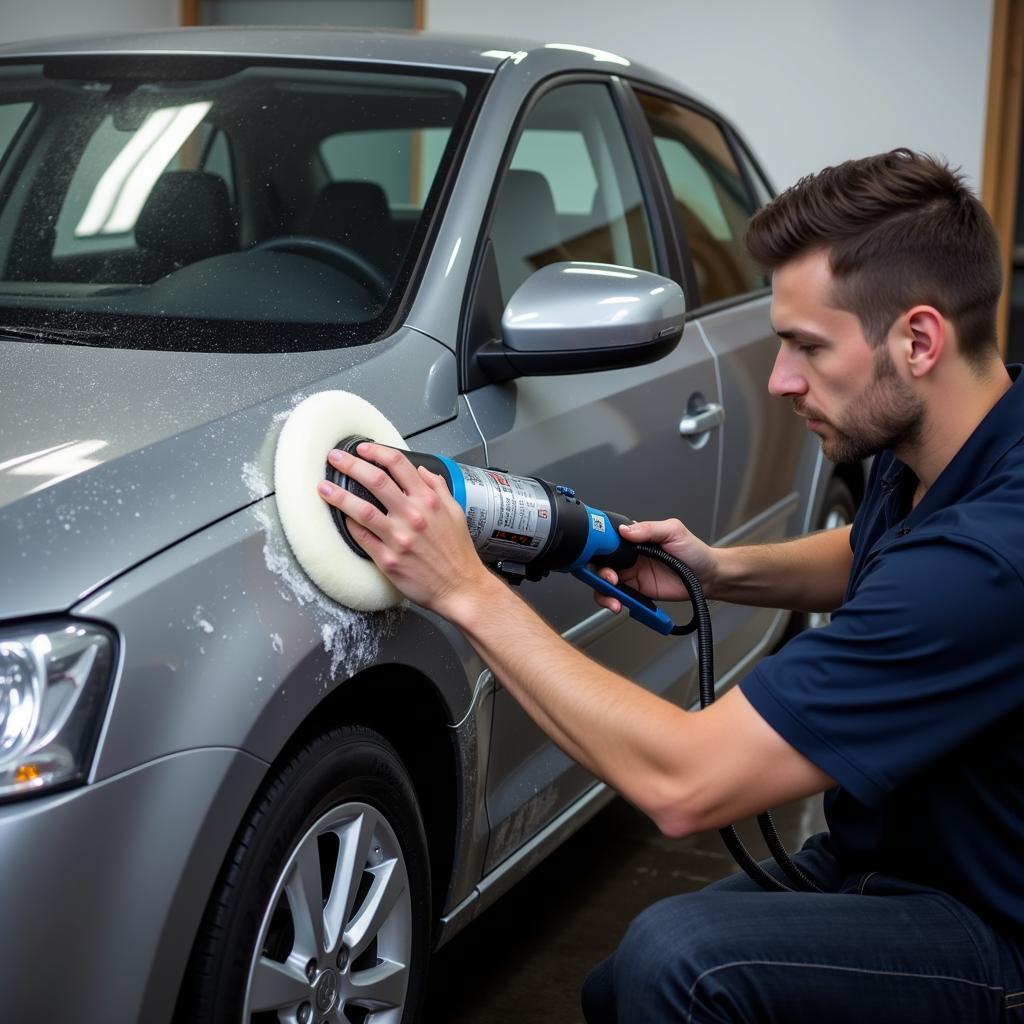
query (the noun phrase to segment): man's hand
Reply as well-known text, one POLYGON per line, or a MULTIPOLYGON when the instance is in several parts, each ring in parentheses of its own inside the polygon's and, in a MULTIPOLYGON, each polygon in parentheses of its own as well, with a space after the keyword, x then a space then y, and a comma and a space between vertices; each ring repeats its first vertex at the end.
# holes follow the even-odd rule
MULTIPOLYGON (((635 544, 647 543, 659 546, 689 566, 700 580, 705 592, 713 590, 718 564, 718 551, 697 538, 677 519, 661 521, 647 521, 621 526, 620 533, 623 538, 635 544)), ((689 596, 682 582, 674 572, 662 563, 641 556, 633 567, 618 571, 608 568, 598 570, 599 575, 613 584, 625 583, 655 601, 689 600, 689 596)), ((621 607, 619 600, 596 593, 594 598, 598 604, 617 613, 621 607)))
POLYGON ((324 480, 317 489, 327 502, 345 514, 351 535, 403 594, 416 603, 446 617, 457 620, 458 603, 473 599, 477 585, 487 586, 493 579, 479 558, 470 538, 463 510, 451 496, 443 479, 422 467, 415 467, 400 450, 365 442, 357 446, 358 458, 337 449, 328 456, 332 466, 370 490, 385 507, 387 514, 353 494, 324 480))

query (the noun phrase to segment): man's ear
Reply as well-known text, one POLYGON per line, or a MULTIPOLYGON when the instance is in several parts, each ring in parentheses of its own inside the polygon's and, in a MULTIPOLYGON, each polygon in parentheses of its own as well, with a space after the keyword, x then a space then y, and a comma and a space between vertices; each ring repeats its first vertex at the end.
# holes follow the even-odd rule
POLYGON ((900 319, 898 324, 901 346, 907 368, 913 377, 922 377, 932 371, 940 359, 949 339, 947 325, 941 313, 932 306, 918 305, 907 311, 900 319))

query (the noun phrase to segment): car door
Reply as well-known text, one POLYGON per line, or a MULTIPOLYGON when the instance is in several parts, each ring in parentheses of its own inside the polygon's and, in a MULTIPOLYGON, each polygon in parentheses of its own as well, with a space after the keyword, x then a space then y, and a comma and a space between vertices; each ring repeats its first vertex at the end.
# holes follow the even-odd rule
MULTIPOLYGON (((735 142, 735 136, 709 111, 682 99, 639 89, 634 90, 652 135, 657 156, 674 199, 678 229, 683 233, 692 259, 698 294, 695 324, 716 355, 725 417, 721 430, 722 470, 714 529, 704 536, 719 544, 772 542, 797 533, 800 502, 798 472, 806 435, 788 403, 768 396, 767 385, 778 345, 770 324, 770 295, 765 276, 744 249, 743 238, 748 220, 764 196, 753 194, 755 170, 735 142)), ((716 672, 720 686, 739 676, 777 637, 783 614, 774 610, 713 603, 716 672)))
MULTIPOLYGON (((704 534, 712 530, 719 457, 719 434, 714 427, 680 436, 680 422, 686 414, 715 408, 719 400, 713 357, 699 330, 690 324, 673 352, 649 365, 552 377, 523 377, 504 383, 483 383, 468 395, 493 466, 571 486, 587 504, 650 520, 679 515, 704 534)), ((615 275, 614 265, 664 272, 670 268, 659 211, 642 168, 633 156, 612 83, 592 79, 553 84, 534 98, 523 119, 496 197, 488 230, 502 305, 532 272, 549 263, 567 260, 593 262, 592 273, 615 275)), ((594 781, 547 740, 506 692, 496 692, 488 774, 488 810, 493 831, 486 865, 496 866, 589 788, 594 781)), ((695 691, 692 643, 664 637, 623 617, 613 619, 596 609, 590 590, 569 576, 556 574, 541 583, 524 585, 523 594, 554 627, 598 661, 676 700, 685 700, 695 691)), ((667 609, 678 618, 688 612, 679 607, 667 609)))

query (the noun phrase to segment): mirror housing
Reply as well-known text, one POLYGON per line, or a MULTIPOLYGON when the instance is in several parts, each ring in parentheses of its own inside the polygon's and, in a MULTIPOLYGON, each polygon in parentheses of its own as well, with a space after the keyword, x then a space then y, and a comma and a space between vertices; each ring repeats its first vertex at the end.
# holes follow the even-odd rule
POLYGON ((655 361, 672 350, 682 336, 686 304, 681 287, 672 280, 643 270, 596 263, 563 262, 543 267, 530 276, 512 296, 501 319, 502 340, 489 342, 477 350, 478 365, 492 382, 522 376, 552 375, 612 369, 655 361))

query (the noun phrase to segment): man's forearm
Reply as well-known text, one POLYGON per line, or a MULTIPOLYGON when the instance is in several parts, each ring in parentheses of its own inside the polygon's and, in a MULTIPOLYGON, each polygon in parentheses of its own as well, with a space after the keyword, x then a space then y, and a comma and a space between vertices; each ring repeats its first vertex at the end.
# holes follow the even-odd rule
POLYGON ((739 819, 773 805, 828 788, 831 780, 779 738, 734 688, 706 711, 688 712, 589 659, 559 637, 502 581, 475 576, 439 610, 462 630, 495 675, 536 723, 563 751, 649 816, 668 835, 684 835, 739 819), (773 764, 773 773, 763 772, 763 763, 773 764))
POLYGON ((574 760, 630 798, 642 803, 634 789, 640 779, 646 786, 659 772, 672 773, 684 735, 687 713, 600 665, 558 637, 529 606, 505 584, 493 576, 481 586, 478 582, 457 597, 451 608, 443 611, 465 634, 492 671, 542 729, 574 760), (669 740, 661 746, 662 729, 669 740))
POLYGON ((715 579, 707 589, 712 599, 763 607, 783 608, 795 611, 832 611, 841 603, 851 568, 850 526, 820 532, 780 543, 716 549, 718 557, 715 579))

